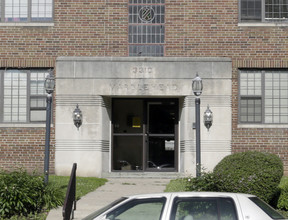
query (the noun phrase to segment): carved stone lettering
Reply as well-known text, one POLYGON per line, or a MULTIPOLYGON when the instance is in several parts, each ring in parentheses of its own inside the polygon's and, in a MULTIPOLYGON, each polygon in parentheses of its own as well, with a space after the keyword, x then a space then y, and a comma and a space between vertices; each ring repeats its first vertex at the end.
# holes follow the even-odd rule
POLYGON ((148 78, 152 77, 155 73, 155 68, 150 66, 135 66, 130 69, 130 73, 134 76, 132 77, 139 78, 148 78))
POLYGON ((162 92, 169 91, 178 91, 178 85, 176 84, 165 84, 161 83, 157 84, 130 84, 122 83, 124 84, 118 83, 115 84, 111 83, 110 86, 112 91, 115 92, 130 93, 141 92, 158 91, 162 92))

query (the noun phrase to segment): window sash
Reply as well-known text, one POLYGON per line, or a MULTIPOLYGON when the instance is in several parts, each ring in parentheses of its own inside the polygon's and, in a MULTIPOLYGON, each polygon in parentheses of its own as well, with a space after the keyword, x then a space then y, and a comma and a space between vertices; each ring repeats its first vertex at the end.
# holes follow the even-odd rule
POLYGON ((261 71, 240 71, 239 78, 239 123, 253 123, 276 124, 288 124, 288 71, 276 71, 265 70, 261 71))
POLYGON ((23 123, 38 122, 42 122, 46 121, 46 94, 44 84, 45 77, 49 74, 48 70, 28 70, 10 69, 8 70, 0 70, 0 91, 0 122, 5 123, 23 123))
POLYGON ((0 16, 1 22, 49 22, 53 21, 53 18, 54 4, 53 0, 1 0, 0 3, 0 16))
POLYGON ((239 11, 240 21, 247 22, 267 22, 284 21, 288 21, 288 0, 280 0, 276 1, 272 0, 240 0, 239 3, 239 11))

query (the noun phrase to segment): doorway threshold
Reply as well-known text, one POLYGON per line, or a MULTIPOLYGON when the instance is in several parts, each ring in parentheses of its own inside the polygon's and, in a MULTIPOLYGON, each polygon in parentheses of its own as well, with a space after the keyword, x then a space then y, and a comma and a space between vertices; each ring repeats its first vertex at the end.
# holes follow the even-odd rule
POLYGON ((143 178, 162 179, 172 179, 183 178, 186 176, 182 173, 174 172, 108 172, 110 173, 105 172, 107 173, 102 173, 102 177, 105 178, 143 178))

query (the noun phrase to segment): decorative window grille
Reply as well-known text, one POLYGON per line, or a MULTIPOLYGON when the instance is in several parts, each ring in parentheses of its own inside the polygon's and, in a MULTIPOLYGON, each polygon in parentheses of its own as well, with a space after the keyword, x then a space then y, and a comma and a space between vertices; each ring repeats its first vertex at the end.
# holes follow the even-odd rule
POLYGON ((165 0, 129 0, 129 56, 164 56, 165 30, 165 0))
POLYGON ((288 124, 288 70, 284 71, 270 70, 255 71, 251 70, 240 70, 240 82, 239 119, 241 123, 254 123, 277 124, 288 124))

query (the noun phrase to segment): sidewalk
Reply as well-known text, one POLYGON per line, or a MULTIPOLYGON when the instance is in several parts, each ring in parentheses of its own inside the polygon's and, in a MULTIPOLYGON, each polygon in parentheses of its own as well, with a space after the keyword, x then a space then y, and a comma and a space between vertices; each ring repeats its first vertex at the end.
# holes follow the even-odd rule
MULTIPOLYGON (((137 179, 133 178, 110 178, 104 186, 99 187, 96 191, 89 193, 81 198, 77 203, 75 212, 74 213, 74 219, 79 220, 85 217, 91 213, 106 205, 122 196, 128 195, 139 194, 163 192, 170 181, 170 179, 141 178, 137 179)), ((59 220, 63 219, 62 214, 62 207, 50 211, 48 216, 46 220, 59 220)))

